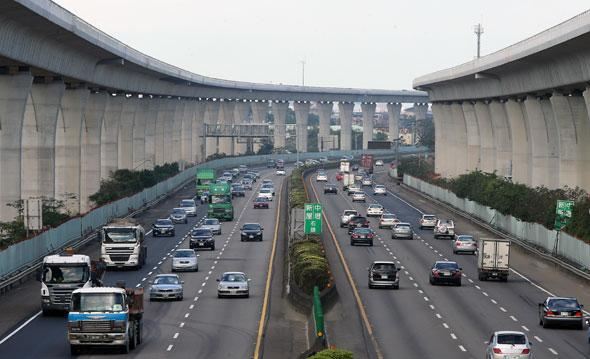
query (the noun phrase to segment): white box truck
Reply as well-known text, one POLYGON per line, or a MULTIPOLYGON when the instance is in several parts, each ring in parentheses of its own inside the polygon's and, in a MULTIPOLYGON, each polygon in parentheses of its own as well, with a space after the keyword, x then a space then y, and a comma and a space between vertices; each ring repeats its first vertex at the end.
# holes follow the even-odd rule
POLYGON ((507 281, 509 273, 510 253, 510 241, 505 239, 490 239, 484 238, 479 240, 478 245, 478 276, 479 280, 484 281, 490 278, 495 278, 503 281, 507 281))
POLYGON ((344 173, 343 176, 343 187, 345 191, 348 190, 348 187, 353 184, 355 183, 354 173, 344 173))
POLYGON ((345 174, 350 172, 350 161, 348 160, 343 159, 341 160, 340 161, 340 172, 346 173, 345 174))

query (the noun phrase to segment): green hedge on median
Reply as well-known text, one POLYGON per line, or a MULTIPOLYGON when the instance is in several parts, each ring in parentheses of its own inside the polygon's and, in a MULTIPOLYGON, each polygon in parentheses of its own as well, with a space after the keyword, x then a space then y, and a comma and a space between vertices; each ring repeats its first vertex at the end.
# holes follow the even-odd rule
POLYGON ((290 208, 303 208, 305 203, 308 202, 308 199, 305 192, 303 180, 302 176, 303 168, 297 168, 292 171, 290 178, 289 195, 289 200, 290 208))
POLYGON ((345 350, 333 349, 326 349, 308 358, 311 359, 353 359, 353 353, 349 351, 345 350))
POLYGON ((320 290, 326 288, 330 281, 330 276, 329 265, 322 247, 318 239, 310 236, 310 239, 294 243, 290 248, 291 267, 293 278, 298 287, 304 292, 312 295, 314 286, 318 286, 320 290))

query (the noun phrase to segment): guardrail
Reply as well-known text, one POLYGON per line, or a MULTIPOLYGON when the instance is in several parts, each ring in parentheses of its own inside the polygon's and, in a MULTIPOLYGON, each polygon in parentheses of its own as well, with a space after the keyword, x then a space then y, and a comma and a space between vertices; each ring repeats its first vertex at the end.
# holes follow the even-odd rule
POLYGON ((325 339, 324 316, 322 305, 319 288, 316 286, 314 286, 313 295, 313 316, 315 327, 316 338, 321 339, 325 339))

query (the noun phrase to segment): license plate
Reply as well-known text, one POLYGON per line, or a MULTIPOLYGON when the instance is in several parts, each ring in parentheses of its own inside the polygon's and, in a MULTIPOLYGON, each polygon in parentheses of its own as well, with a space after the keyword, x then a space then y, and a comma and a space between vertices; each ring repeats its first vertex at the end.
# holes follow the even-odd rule
POLYGON ((449 272, 442 272, 442 275, 445 276, 449 276, 452 274, 449 272))
POLYGON ((563 316, 568 316, 571 314, 568 312, 560 312, 560 315, 563 316))
POLYGON ((204 246, 204 243, 198 243, 199 246, 204 246))
POLYGON ((253 235, 249 235, 249 238, 252 239, 255 237, 253 235))
POLYGON ((386 275, 381 275, 381 279, 383 279, 385 280, 389 277, 386 275))

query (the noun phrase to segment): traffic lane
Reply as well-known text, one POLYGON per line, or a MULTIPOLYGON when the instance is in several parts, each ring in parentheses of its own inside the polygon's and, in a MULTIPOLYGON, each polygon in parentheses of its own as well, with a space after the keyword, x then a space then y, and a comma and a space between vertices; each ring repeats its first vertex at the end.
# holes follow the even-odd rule
MULTIPOLYGON (((418 288, 414 287, 413 282, 401 267, 404 264, 396 264, 400 270, 400 290, 368 289, 368 276, 367 267, 375 260, 394 260, 393 256, 386 251, 388 245, 381 239, 375 239, 373 247, 362 246, 351 246, 346 228, 339 229, 339 216, 343 210, 354 208, 365 214, 366 207, 357 203, 352 204, 346 196, 323 195, 320 191, 320 201, 324 204, 326 213, 331 225, 337 231, 336 235, 352 272, 356 284, 371 321, 375 334, 385 357, 423 358, 440 356, 440 353, 448 353, 449 358, 456 358, 469 357, 467 353, 462 352, 458 344, 447 334, 441 322, 423 300, 418 288), (424 337, 430 338, 428 346, 419 345, 424 337), (392 326, 400 330, 392 335, 392 326)), ((316 191, 323 186, 315 183, 316 191)), ((376 222, 373 218, 371 228, 376 222)))
MULTIPOLYGON (((538 327, 538 302, 542 301, 546 296, 523 279, 512 274, 507 283, 491 281, 480 282, 477 278, 477 261, 476 256, 453 254, 450 241, 434 239, 432 231, 416 229, 417 234, 425 241, 424 249, 432 253, 435 260, 446 259, 455 260, 462 266, 467 277, 467 283, 473 285, 479 295, 479 300, 496 308, 498 315, 509 319, 510 326, 498 326, 491 329, 496 330, 503 330, 509 328, 526 332, 538 347, 544 347, 543 352, 536 348, 537 355, 547 355, 554 358, 556 352, 560 355, 573 358, 584 357, 588 349, 583 331, 550 329, 550 334, 538 327)), ((388 198, 379 196, 376 200, 398 215, 398 219, 415 224, 419 218, 418 212, 392 196, 388 198)), ((459 231, 462 227, 457 227, 458 233, 465 233, 459 231)))
MULTIPOLYGON (((219 254, 212 263, 203 263, 202 272, 207 271, 209 279, 197 284, 191 300, 195 303, 193 309, 187 308, 188 317, 181 317, 185 324, 176 339, 170 341, 166 349, 171 345, 170 352, 177 356, 218 357, 250 357, 253 351, 263 298, 268 262, 272 245, 276 208, 275 200, 269 210, 255 210, 251 208, 253 198, 249 198, 243 212, 235 223, 235 227, 228 233, 228 237, 221 247, 219 254), (243 271, 251 278, 249 298, 217 298, 217 279, 225 271, 243 271), (248 222, 260 223, 264 228, 262 242, 240 242, 240 229, 243 224, 248 222)), ((275 180, 278 195, 278 186, 282 183, 282 179, 275 180)))

